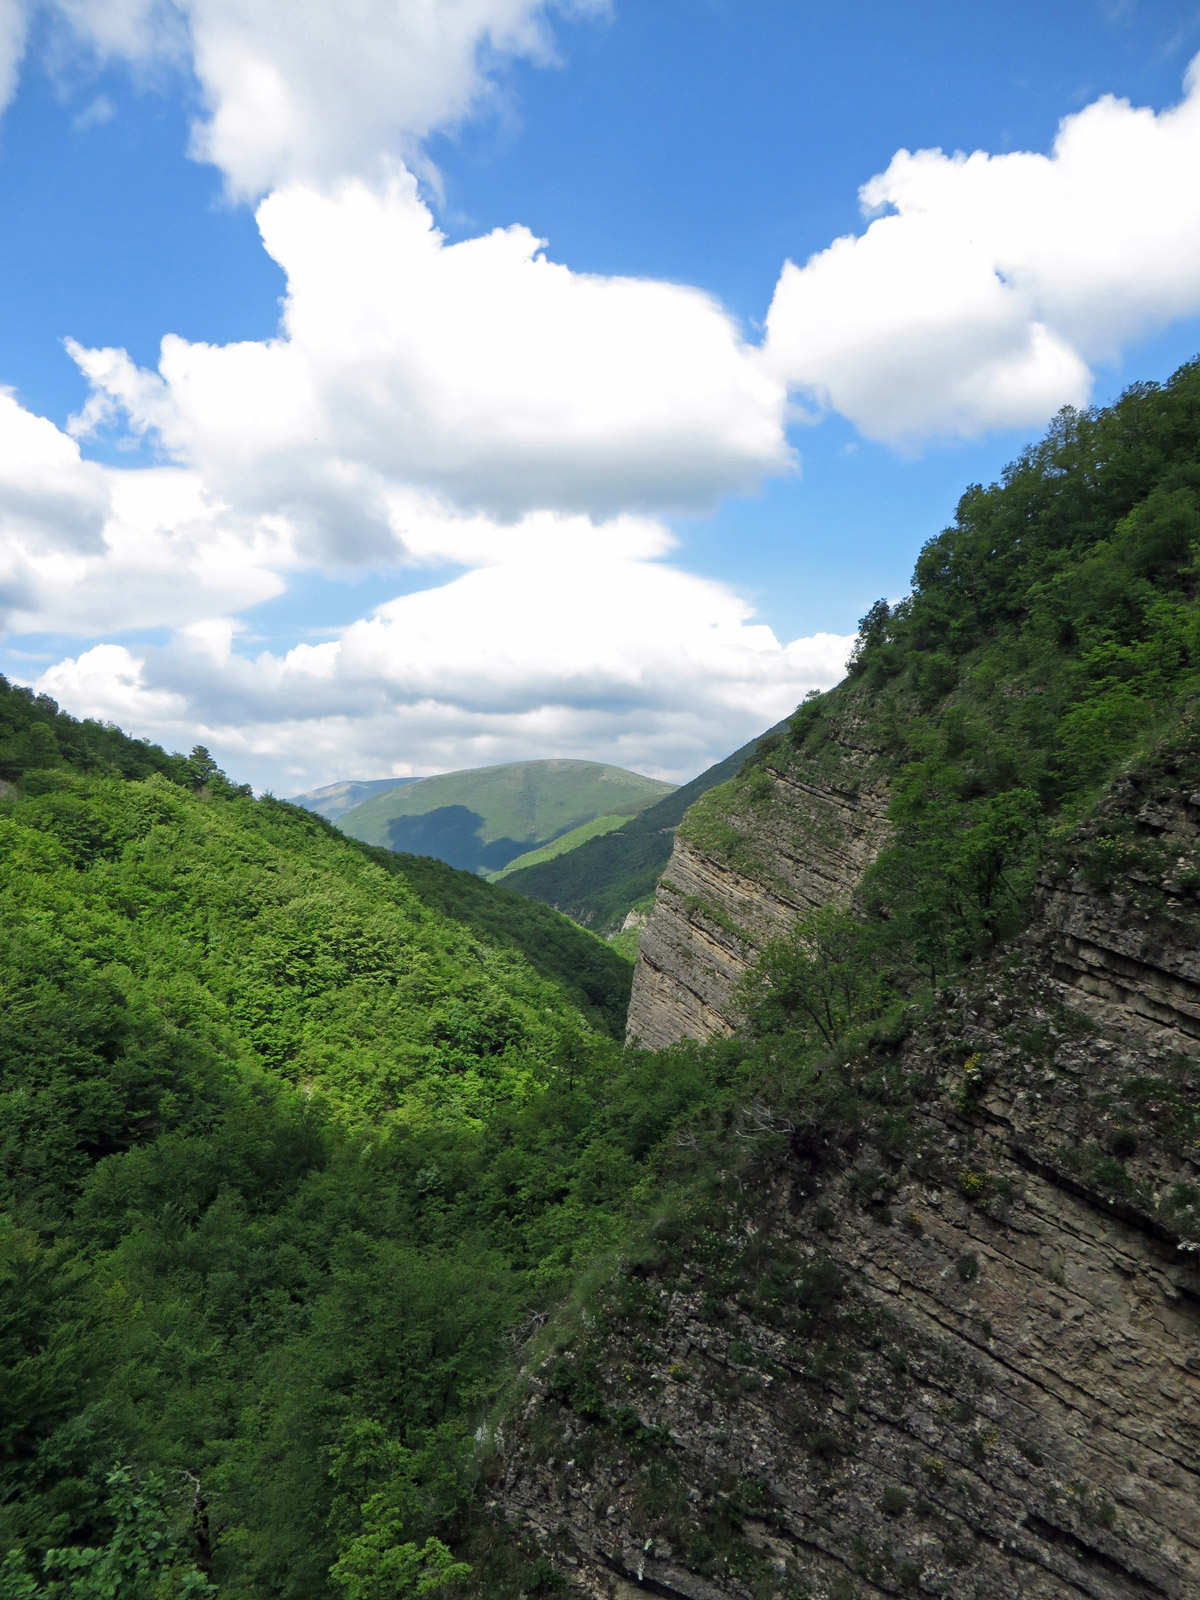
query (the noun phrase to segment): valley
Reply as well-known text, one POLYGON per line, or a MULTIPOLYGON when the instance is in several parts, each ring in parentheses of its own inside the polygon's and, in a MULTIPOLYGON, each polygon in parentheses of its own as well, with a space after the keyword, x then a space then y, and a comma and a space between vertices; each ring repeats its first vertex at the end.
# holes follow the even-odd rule
POLYGON ((230 780, 201 746, 179 756, 0 683, 0 1290, 0 1600, 217 1595, 304 1600, 677 1596, 689 1600, 862 1600, 881 1595, 1190 1600, 1200 1586, 1200 968, 1200 365, 1099 410, 1065 413, 990 486, 967 488, 952 524, 922 547, 909 596, 867 612, 844 680, 680 789, 594 762, 521 762, 358 792, 349 782, 281 803, 230 780))

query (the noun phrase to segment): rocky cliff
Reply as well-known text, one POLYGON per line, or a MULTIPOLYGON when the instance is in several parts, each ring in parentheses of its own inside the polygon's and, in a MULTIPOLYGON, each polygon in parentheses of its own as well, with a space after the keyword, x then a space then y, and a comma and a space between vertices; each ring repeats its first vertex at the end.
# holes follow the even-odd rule
MULTIPOLYGON (((903 1021, 832 1058, 805 1087, 738 1106, 722 1155, 697 1157, 698 1182, 662 1216, 601 1292, 524 1371, 524 1394, 491 1462, 493 1513, 524 1532, 570 1594, 616 1600, 644 1593, 701 1600, 843 1600, 910 1593, 959 1600, 1191 1600, 1200 1594, 1200 979, 1200 801, 1193 768, 1166 748, 1117 780, 1089 820, 1047 854, 1027 930, 1013 947, 903 1021)), ((819 891, 801 841, 784 869, 791 892, 768 896, 731 839, 719 868, 684 880, 739 919, 737 957, 819 891)), ((844 895, 882 828, 879 794, 825 786, 817 796, 772 774, 769 816, 794 803, 847 848, 823 881, 844 895)), ((701 917, 682 892, 691 995, 701 917)), ((723 990, 711 1008, 714 1029, 730 1026, 723 990)), ((679 1007, 660 1014, 695 1023, 704 1013, 679 1007)), ((738 832, 761 849, 768 830, 738 832)))
POLYGON ((1200 1600, 1200 470, 1200 364, 1161 387, 1140 386, 1107 412, 1066 414, 991 487, 967 490, 952 525, 922 547, 909 597, 867 612, 844 684, 800 708, 785 735, 687 813, 641 942, 628 1035, 646 1046, 708 1037, 709 1048, 670 1055, 661 1070, 694 1072, 694 1086, 633 1200, 623 1253, 538 1337, 485 1469, 492 1514, 540 1554, 543 1585, 598 1600, 646 1593, 695 1600, 855 1600, 907 1594, 979 1600, 1200 1600), (804 946, 773 952, 747 1028, 739 1032, 739 980, 765 944, 813 908, 842 902, 861 915, 823 918, 804 946))
POLYGON ((628 1020, 628 1041, 653 1050, 685 1038, 703 1039, 732 1032, 738 1021, 736 995, 739 982, 765 942, 783 933, 809 908, 847 900, 886 836, 886 777, 875 750, 864 740, 852 707, 836 719, 817 759, 798 760, 782 738, 744 773, 709 793, 687 813, 676 834, 672 855, 658 886, 653 911, 640 936, 628 1020))
POLYGON ((713 1192, 660 1221, 642 1260, 629 1259, 603 1296, 526 1375, 527 1399, 495 1462, 494 1507, 533 1536, 571 1593, 624 1600, 641 1593, 705 1600, 836 1600, 911 1593, 980 1600, 1008 1597, 1186 1600, 1200 1594, 1200 1158, 1195 1067, 1164 1044, 1098 1032, 1024 965, 972 992, 949 993, 897 1051, 880 1046, 852 1066, 859 1084, 875 1077, 876 1110, 859 1124, 830 1104, 821 1115, 757 1103, 741 1109, 741 1158, 713 1192))
POLYGON ((1197 916, 1197 873, 1200 868, 1200 791, 1192 790, 1189 769, 1169 745, 1148 762, 1120 776, 1091 819, 1040 873, 1034 936, 1049 959, 1051 973, 1071 995, 1073 1003, 1093 1016, 1136 1035, 1148 1032, 1182 1050, 1194 1052, 1200 1036, 1200 920, 1197 916))

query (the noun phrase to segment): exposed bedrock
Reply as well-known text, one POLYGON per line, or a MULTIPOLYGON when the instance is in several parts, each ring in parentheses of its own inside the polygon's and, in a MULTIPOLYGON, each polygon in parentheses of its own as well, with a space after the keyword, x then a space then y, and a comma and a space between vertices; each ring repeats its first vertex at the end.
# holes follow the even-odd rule
POLYGON ((785 932, 808 909, 849 898, 886 835, 886 795, 881 786, 871 787, 867 754, 847 748, 837 770, 828 778, 810 778, 765 766, 710 793, 686 815, 656 894, 654 909, 640 937, 628 1018, 628 1040, 655 1049, 685 1038, 703 1039, 732 1032, 737 1024, 736 990, 745 972, 767 941, 785 932))
POLYGON ((957 1600, 1189 1600, 1200 1595, 1200 1278, 1194 1241, 1199 1153, 1174 1138, 1169 1103, 1185 1104, 1191 1072, 1171 1051, 1088 1030, 1026 976, 1023 999, 993 988, 980 999, 955 999, 905 1046, 898 1065, 911 1081, 941 1083, 888 1157, 874 1142, 785 1131, 775 1154, 743 1177, 725 1217, 672 1224, 658 1262, 630 1272, 562 1353, 528 1369, 528 1401, 503 1446, 496 1509, 525 1525, 574 1593, 604 1600, 645 1593, 701 1600, 835 1600, 921 1593, 957 1600), (1130 1082, 1156 1085, 1150 1101, 1123 1103, 1130 1082))
POLYGON ((1178 792, 1155 771, 1124 776, 1101 805, 1096 819, 1082 830, 1066 860, 1044 870, 1039 880, 1032 937, 1047 957, 1050 974, 1062 984, 1076 1005, 1098 1020, 1194 1054, 1200 1037, 1200 908, 1194 876, 1200 852, 1200 794, 1178 792), (1115 838, 1120 869, 1111 882, 1097 882, 1094 868, 1098 843, 1112 851, 1115 838))

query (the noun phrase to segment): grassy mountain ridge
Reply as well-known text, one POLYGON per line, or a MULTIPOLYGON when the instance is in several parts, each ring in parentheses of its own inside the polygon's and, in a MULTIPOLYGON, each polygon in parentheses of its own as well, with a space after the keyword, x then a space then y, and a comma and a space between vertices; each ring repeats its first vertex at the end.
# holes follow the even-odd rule
POLYGON ((604 935, 618 929, 628 912, 653 892, 654 886, 671 853, 671 835, 690 805, 709 789, 728 780, 754 752, 761 740, 778 732, 772 728, 643 811, 622 826, 545 862, 512 869, 505 877, 509 888, 562 911, 577 922, 604 935))
POLYGON ((624 826, 628 819, 627 815, 611 814, 594 818, 540 846, 517 857, 503 868, 485 874, 491 882, 498 882, 515 872, 534 866, 576 849, 590 840, 624 826))
POLYGON ((340 828, 365 842, 415 854, 434 855, 452 865, 470 870, 500 869, 513 859, 601 815, 634 811, 672 791, 672 785, 602 763, 567 760, 515 762, 434 776, 370 798, 339 817, 340 828))

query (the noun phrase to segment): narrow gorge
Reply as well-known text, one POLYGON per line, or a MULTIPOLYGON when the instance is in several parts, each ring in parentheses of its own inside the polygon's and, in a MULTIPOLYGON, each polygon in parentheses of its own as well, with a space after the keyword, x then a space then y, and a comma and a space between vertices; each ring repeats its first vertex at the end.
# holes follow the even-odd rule
MULTIPOLYGON (((1200 1015, 1200 799, 1197 767, 1169 751, 1126 777, 1041 874, 1032 924, 1017 945, 969 982, 944 987, 918 1024, 850 1053, 840 1093, 740 1107, 733 1168, 716 1195, 658 1218, 643 1252, 628 1257, 593 1315, 525 1372, 526 1399, 496 1458, 495 1508, 548 1553, 570 1592, 607 1600, 647 1593, 698 1600, 927 1594, 963 1599, 1188 1600, 1200 1593, 1200 1151, 1193 1043, 1200 1015), (872 1080, 876 1109, 865 1121, 847 1116, 840 1094, 872 1080)), ((882 806, 772 780, 771 807, 746 812, 753 775, 712 797, 732 799, 726 858, 699 854, 685 834, 672 861, 704 863, 687 882, 712 898, 701 911, 670 883, 654 921, 686 930, 645 1014, 678 1031, 731 1031, 729 999, 756 937, 773 934, 822 885, 842 896, 882 832, 882 806), (746 815, 777 818, 785 803, 834 832, 843 849, 824 874, 794 844, 778 871, 755 880, 733 837, 763 849, 771 822, 750 835, 746 815), (698 1010, 696 967, 720 970, 698 1010), (736 947, 722 920, 739 915, 736 947)), ((703 821, 711 851, 716 807, 703 821)))

